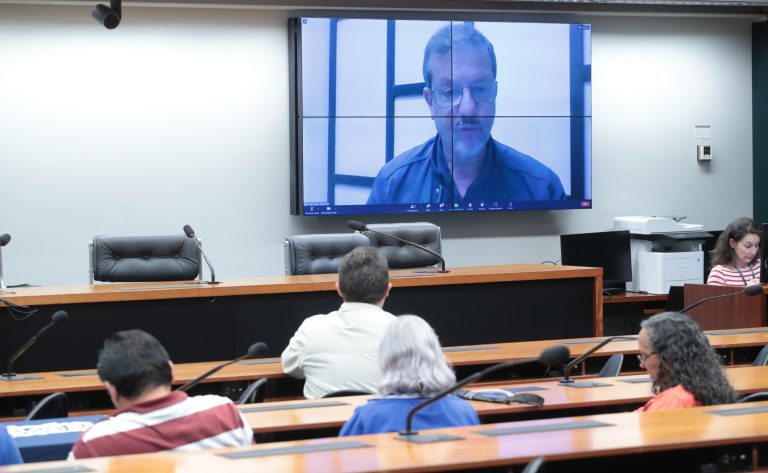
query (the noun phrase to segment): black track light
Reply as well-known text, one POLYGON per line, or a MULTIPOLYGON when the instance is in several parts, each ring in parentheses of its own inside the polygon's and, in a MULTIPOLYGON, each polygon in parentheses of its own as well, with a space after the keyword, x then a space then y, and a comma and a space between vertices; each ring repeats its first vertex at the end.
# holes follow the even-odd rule
POLYGON ((91 12, 92 17, 106 28, 111 30, 116 28, 119 24, 121 20, 121 0, 110 0, 110 6, 108 7, 102 4, 98 4, 94 6, 91 12))

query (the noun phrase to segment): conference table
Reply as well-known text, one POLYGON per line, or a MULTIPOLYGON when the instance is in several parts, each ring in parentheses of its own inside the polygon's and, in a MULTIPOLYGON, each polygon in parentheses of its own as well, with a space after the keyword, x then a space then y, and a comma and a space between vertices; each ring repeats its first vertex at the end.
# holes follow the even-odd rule
MULTIPOLYGON (((310 315, 336 310, 341 302, 335 288, 336 274, 223 279, 218 285, 195 284, 189 282, 105 284, 11 288, 3 297, 13 303, 37 308, 38 312, 22 320, 6 317, 0 318, 0 359, 5 359, 51 319, 51 314, 60 309, 70 313, 69 323, 53 327, 13 365, 19 372, 81 370, 93 366, 102 341, 117 330, 140 328, 153 334, 161 341, 177 363, 200 362, 235 358, 256 341, 265 341, 270 347, 269 356, 278 356, 303 320, 310 315)), ((547 265, 520 264, 451 268, 449 273, 425 273, 412 270, 393 270, 389 272, 393 288, 384 308, 394 314, 414 314, 422 316, 433 326, 445 346, 596 336, 602 335, 602 269, 547 265)))
MULTIPOLYGON (((68 393, 72 411, 95 409, 110 409, 109 401, 92 365, 88 370, 77 370, 22 373, 38 379, 9 382, 0 380, 0 417, 12 417, 14 409, 22 408, 30 399, 59 391, 68 393), (101 399, 101 405, 93 400, 94 396, 101 399)), ((456 369, 460 377, 488 365, 508 361, 519 361, 537 357, 543 350, 556 344, 568 346, 572 359, 594 347, 603 337, 547 340, 448 347, 444 348, 446 356, 456 369)), ((269 378, 276 381, 273 396, 287 395, 300 396, 303 381, 287 377, 282 371, 279 358, 271 358, 245 360, 224 368, 203 382, 204 385, 217 384, 232 384, 232 390, 242 390, 247 383, 260 378, 269 378)), ((757 327, 743 329, 706 332, 712 346, 720 351, 727 365, 746 364, 751 363, 759 349, 768 344, 768 328, 757 327)), ((606 357, 620 352, 629 355, 638 354, 637 340, 628 338, 621 338, 604 345, 576 369, 575 375, 597 372, 606 357)), ((174 384, 178 386, 195 378, 222 362, 205 362, 201 363, 175 363, 173 368, 174 384)), ((523 379, 540 378, 548 376, 547 368, 534 363, 513 374, 523 379)), ((629 358, 624 365, 632 370, 639 370, 639 365, 629 358)), ((236 398, 237 392, 232 391, 232 395, 236 398)))
POLYGON ((765 450, 768 439, 768 402, 760 402, 641 413, 619 413, 522 421, 466 427, 421 431, 416 438, 436 434, 443 440, 427 443, 412 443, 393 433, 339 438, 330 438, 263 444, 240 448, 191 452, 169 452, 17 466, 0 469, 3 473, 39 471, 71 471, 165 473, 169 472, 202 473, 225 471, 229 473, 272 471, 304 473, 335 472, 344 473, 438 471, 506 471, 510 468, 524 465, 540 455, 546 459, 548 473, 563 471, 620 471, 624 472, 697 471, 692 468, 725 458, 740 471, 765 469, 768 465, 765 450))
MULTIPOLYGON (((620 377, 577 379, 581 383, 595 383, 587 388, 561 384, 556 380, 541 380, 524 383, 497 382, 483 385, 470 385, 469 390, 475 392, 491 389, 501 389, 513 394, 524 393, 540 395, 545 403, 541 406, 518 403, 505 403, 469 400, 484 423, 526 419, 558 417, 633 410, 646 402, 652 396, 649 378, 646 374, 620 377)), ((339 428, 351 417, 355 409, 376 396, 347 396, 335 398, 312 400, 295 400, 238 406, 260 444, 269 441, 332 437, 337 436, 339 428)), ((61 419, 9 422, 4 424, 16 441, 26 462, 64 459, 81 432, 93 422, 100 420, 102 416, 80 416, 61 419)), ((754 367, 728 367, 726 373, 731 384, 742 395, 768 390, 768 366, 754 367)))

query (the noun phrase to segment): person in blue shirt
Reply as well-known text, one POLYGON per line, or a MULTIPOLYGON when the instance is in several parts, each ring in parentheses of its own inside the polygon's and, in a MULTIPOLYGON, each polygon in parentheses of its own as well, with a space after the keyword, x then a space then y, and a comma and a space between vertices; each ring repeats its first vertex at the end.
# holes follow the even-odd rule
POLYGON ((5 427, 0 427, 0 465, 10 465, 23 463, 23 461, 18 448, 11 437, 8 433, 5 427))
MULTIPOLYGON (((383 397, 370 399, 367 403, 356 408, 353 415, 343 426, 339 435, 346 436, 400 431, 404 429, 408 412, 412 408, 426 399, 453 385, 456 381, 455 375, 444 355, 437 337, 430 325, 419 317, 411 315, 398 316, 388 327, 379 347, 379 362, 383 375, 378 391, 383 397)), ((453 395, 449 395, 417 412, 413 419, 412 428, 418 430, 471 425, 479 425, 479 418, 470 403, 453 395)))
POLYGON ((375 179, 367 204, 457 203, 463 208, 467 202, 487 202, 505 206, 508 202, 539 200, 563 200, 566 196, 559 177, 549 168, 535 159, 497 141, 490 136, 494 121, 498 86, 496 79, 496 57, 491 42, 470 23, 446 25, 433 35, 424 50, 423 73, 425 84, 423 94, 438 134, 425 142, 401 154, 382 167, 375 179))

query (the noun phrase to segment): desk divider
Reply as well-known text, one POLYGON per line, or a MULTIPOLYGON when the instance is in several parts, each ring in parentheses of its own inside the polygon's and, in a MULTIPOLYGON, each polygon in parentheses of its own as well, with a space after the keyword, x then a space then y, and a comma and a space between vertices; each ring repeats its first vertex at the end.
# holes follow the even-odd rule
POLYGON ((457 352, 467 351, 490 350, 495 350, 499 348, 497 346, 485 345, 478 345, 480 346, 457 347, 453 347, 443 348, 443 352, 457 352))
POLYGON ((768 406, 758 406, 756 407, 751 407, 737 408, 721 410, 711 411, 707 411, 708 414, 711 414, 723 416, 734 416, 750 414, 768 413, 768 406))
POLYGON ((250 450, 221 453, 216 455, 232 459, 238 459, 278 455, 282 455, 319 452, 358 448, 369 448, 373 445, 357 441, 348 441, 346 442, 338 442, 316 445, 307 445, 292 447, 285 447, 260 450, 250 450))
POLYGON ((633 383, 635 384, 652 382, 652 379, 649 377, 641 377, 643 378, 622 379, 617 380, 620 382, 629 383, 633 383))
POLYGON ((61 373, 56 375, 56 376, 63 377, 74 377, 91 376, 95 376, 98 374, 97 371, 82 371, 84 372, 65 373, 61 373))
MULTIPOLYGON (((602 342, 612 337, 604 337, 597 339, 585 339, 562 341, 558 341, 557 343, 565 345, 588 344, 597 344, 602 342)), ((628 336, 623 337, 617 337, 612 340, 616 342, 623 341, 634 341, 638 339, 636 337, 628 336)))
POLYGON ((274 364, 281 363, 281 362, 280 358, 276 360, 262 360, 244 361, 240 361, 239 364, 248 365, 274 364))
POLYGON ((247 413, 284 410, 309 408, 322 407, 335 406, 348 405, 349 403, 338 401, 322 401, 318 402, 297 403, 278 405, 265 405, 242 408, 238 409, 243 413, 247 413))
POLYGON ((27 473, 73 473, 90 472, 97 471, 83 466, 66 466, 64 467, 60 467, 44 468, 31 470, 27 470, 27 473))
POLYGON ((580 421, 578 422, 556 423, 552 424, 536 425, 521 427, 517 427, 478 431, 474 433, 486 436, 499 436, 553 431, 568 430, 609 426, 614 426, 612 424, 596 421, 580 421))
POLYGON ((739 329, 729 330, 707 331, 703 332, 708 335, 725 335, 738 334, 757 333, 768 332, 768 328, 762 329, 757 328, 755 329, 739 329))

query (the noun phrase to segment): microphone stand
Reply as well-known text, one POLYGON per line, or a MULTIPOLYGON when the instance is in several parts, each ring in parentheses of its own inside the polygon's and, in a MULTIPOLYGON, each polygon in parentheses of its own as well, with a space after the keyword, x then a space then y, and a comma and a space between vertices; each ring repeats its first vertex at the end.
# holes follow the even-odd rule
POLYGON ((408 246, 412 246, 426 252, 439 259, 441 266, 439 270, 434 269, 416 270, 417 273, 449 273, 450 271, 446 269, 446 264, 444 258, 438 253, 422 245, 409 241, 388 233, 381 232, 371 229, 365 223, 354 221, 349 221, 348 226, 352 229, 361 232, 369 232, 393 239, 408 246))

